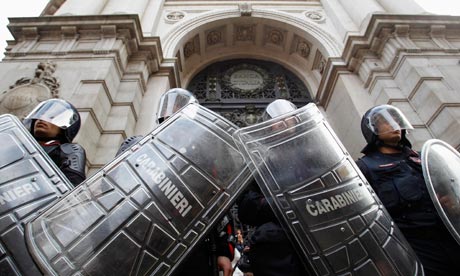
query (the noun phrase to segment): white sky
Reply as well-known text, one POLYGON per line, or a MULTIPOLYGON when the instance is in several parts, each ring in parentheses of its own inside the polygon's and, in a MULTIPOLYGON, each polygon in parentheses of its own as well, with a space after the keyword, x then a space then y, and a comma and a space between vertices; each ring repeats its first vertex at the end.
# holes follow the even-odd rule
MULTIPOLYGON (((0 10, 0 58, 3 58, 3 53, 6 46, 6 40, 12 39, 9 30, 5 27, 8 23, 8 17, 26 17, 33 16, 31 17, 39 16, 48 2, 50 0, 14 0, 7 3, 2 3, 0 10)), ((460 15, 460 0, 414 0, 418 3, 426 10, 433 13, 441 14, 460 15)))

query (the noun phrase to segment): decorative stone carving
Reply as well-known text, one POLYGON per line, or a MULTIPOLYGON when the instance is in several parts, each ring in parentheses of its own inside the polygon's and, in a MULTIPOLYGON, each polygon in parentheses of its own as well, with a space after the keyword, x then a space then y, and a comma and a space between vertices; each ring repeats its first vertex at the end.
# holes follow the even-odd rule
POLYGON ((308 59, 310 52, 311 47, 309 42, 303 38, 297 35, 294 35, 294 37, 292 41, 291 50, 291 54, 294 53, 296 53, 302 57, 306 59, 308 59))
POLYGON ((321 12, 317 11, 307 11, 306 13, 305 11, 305 16, 309 19, 318 23, 321 23, 325 21, 325 18, 321 12))
POLYGON ((284 37, 282 32, 278 30, 274 29, 273 29, 269 32, 268 37, 268 41, 276 45, 282 45, 283 41, 284 41, 284 37))
POLYGON ((315 69, 319 71, 321 75, 323 72, 326 64, 326 60, 323 56, 319 50, 317 50, 315 56, 312 69, 315 70, 315 69))
POLYGON ((185 12, 181 11, 169 11, 171 12, 167 12, 165 16, 165 21, 168 23, 175 23, 183 19, 185 16, 186 15, 185 12))
POLYGON ((308 58, 310 52, 310 48, 309 44, 305 41, 299 41, 296 48, 296 52, 301 56, 305 58, 308 58))
POLYGON ((240 3, 239 5, 239 9, 242 17, 243 16, 251 16, 252 12, 252 7, 250 3, 244 2, 246 3, 240 3))
POLYGON ((235 40, 238 41, 255 41, 255 25, 236 25, 235 28, 235 35, 236 33, 235 40))
POLYGON ((321 59, 318 66, 318 71, 319 69, 320 74, 323 74, 326 64, 326 60, 325 59, 321 59))
POLYGON ((196 36, 189 41, 184 45, 184 57, 187 58, 194 54, 195 53, 199 54, 200 53, 200 49, 199 38, 197 34, 196 36))
POLYGON ((211 31, 207 34, 207 44, 210 46, 221 43, 222 41, 222 32, 215 30, 211 31))
POLYGON ((58 98, 58 90, 60 85, 57 79, 52 75, 55 71, 56 64, 49 62, 40 62, 38 65, 33 78, 24 77, 16 81, 14 85, 10 86, 10 90, 4 91, 0 96, 0 114, 7 113, 13 114, 22 120, 38 103, 51 98, 58 98))
POLYGON ((250 64, 240 64, 232 67, 225 72, 223 79, 223 85, 241 94, 250 94, 255 95, 260 94, 264 90, 266 85, 267 85, 268 75, 265 70, 257 66, 250 64))

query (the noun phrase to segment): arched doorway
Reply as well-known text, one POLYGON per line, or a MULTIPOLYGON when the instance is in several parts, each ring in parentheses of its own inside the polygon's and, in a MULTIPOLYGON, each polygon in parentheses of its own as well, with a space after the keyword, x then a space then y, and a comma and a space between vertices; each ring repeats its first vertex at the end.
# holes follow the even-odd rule
POLYGON ((273 62, 251 59, 237 59, 214 63, 210 65, 197 74, 191 81, 187 88, 190 91, 196 96, 202 105, 222 115, 240 127, 246 126, 256 123, 260 118, 265 107, 274 100, 281 98, 288 99, 299 107, 304 105, 312 101, 310 93, 307 88, 298 77, 282 66, 273 62))

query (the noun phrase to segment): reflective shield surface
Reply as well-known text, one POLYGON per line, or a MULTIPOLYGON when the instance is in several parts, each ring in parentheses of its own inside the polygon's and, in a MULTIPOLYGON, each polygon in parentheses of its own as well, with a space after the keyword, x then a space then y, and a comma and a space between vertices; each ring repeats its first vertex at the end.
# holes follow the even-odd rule
POLYGON ((256 172, 255 177, 264 194, 269 200, 276 215, 291 235, 291 239, 303 257, 305 264, 319 275, 424 275, 421 266, 416 256, 367 182, 315 104, 309 104, 304 107, 262 123, 239 129, 234 135, 237 144, 250 162, 250 169, 256 172))
POLYGON ((231 137, 236 128, 232 123, 207 109, 195 104, 189 104, 132 147, 119 156, 45 212, 27 225, 27 237, 33 255, 45 273, 52 275, 168 275, 173 273, 193 247, 209 230, 250 180, 250 172, 231 137))
POLYGON ((0 275, 42 275, 29 254, 24 236, 24 224, 36 215, 44 207, 70 190, 72 186, 54 163, 30 134, 19 120, 14 116, 7 114, 0 116, 0 139, 1 143, 0 152, 0 275))
POLYGON ((422 167, 426 185, 431 198, 439 215, 450 232, 459 244, 460 242, 460 164, 460 153, 451 146, 442 140, 434 139, 430 139, 423 144, 422 151, 422 167))

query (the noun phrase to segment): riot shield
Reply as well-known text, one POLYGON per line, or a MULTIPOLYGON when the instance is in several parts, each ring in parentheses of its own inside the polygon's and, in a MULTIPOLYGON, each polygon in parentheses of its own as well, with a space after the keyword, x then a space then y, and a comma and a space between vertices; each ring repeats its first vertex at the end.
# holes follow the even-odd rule
POLYGON ((437 139, 430 139, 424 143, 421 154, 422 156, 422 165, 423 173, 426 185, 431 198, 438 213, 447 228, 458 243, 460 244, 460 157, 460 153, 451 146, 445 142, 437 139))
POLYGON ((29 254, 26 245, 24 234, 24 224, 37 214, 44 207, 70 190, 72 186, 66 178, 18 119, 14 116, 7 114, 0 116, 0 140, 2 144, 0 148, 0 275, 42 275, 29 254))
POLYGON ((302 108, 262 123, 237 130, 234 135, 237 144, 249 162, 250 167, 261 189, 281 223, 290 235, 291 240, 308 266, 318 275, 423 275, 422 267, 415 254, 337 137, 318 109, 314 104, 308 104, 302 108))
POLYGON ((235 146, 231 136, 237 127, 224 118, 197 104, 189 104, 96 173, 26 226, 26 236, 31 252, 46 275, 171 275, 199 241, 202 239, 250 180, 251 176, 242 156, 235 146))

